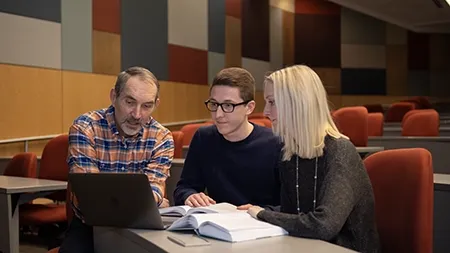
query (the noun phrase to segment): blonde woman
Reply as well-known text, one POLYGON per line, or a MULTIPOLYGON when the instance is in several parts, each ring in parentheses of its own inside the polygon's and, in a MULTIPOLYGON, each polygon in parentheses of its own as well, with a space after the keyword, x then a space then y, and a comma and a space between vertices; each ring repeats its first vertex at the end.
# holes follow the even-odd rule
POLYGON ((326 92, 319 77, 311 68, 301 65, 297 65, 273 72, 266 78, 264 94, 266 102, 264 112, 272 121, 274 131, 281 139, 284 145, 283 154, 279 166, 281 185, 281 201, 280 212, 266 210, 257 206, 249 207, 248 212, 255 218, 283 227, 293 236, 320 239, 361 252, 378 252, 380 247, 375 223, 374 204, 374 198, 371 184, 362 161, 355 148, 346 136, 342 135, 338 130, 333 121, 329 111, 326 92))

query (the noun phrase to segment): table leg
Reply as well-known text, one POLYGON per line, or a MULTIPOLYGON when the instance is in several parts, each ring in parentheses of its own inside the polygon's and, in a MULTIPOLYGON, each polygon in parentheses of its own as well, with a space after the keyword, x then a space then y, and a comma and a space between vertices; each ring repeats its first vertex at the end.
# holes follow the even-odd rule
POLYGON ((19 220, 18 207, 13 207, 13 205, 16 205, 15 201, 12 200, 12 196, 9 194, 0 193, 0 227, 2 231, 2 236, 0 236, 0 253, 19 253, 19 220))

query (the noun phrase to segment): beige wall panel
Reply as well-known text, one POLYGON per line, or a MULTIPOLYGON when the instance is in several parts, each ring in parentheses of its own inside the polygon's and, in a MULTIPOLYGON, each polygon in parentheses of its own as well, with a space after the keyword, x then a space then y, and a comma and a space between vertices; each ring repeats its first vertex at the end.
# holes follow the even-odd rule
POLYGON ((255 96, 256 107, 254 111, 255 112, 263 112, 265 105, 264 95, 263 91, 256 91, 255 96))
POLYGON ((94 30, 92 35, 93 41, 92 47, 93 47, 93 73, 103 74, 116 75, 120 72, 121 68, 121 50, 120 35, 116 34, 99 31, 94 30))
POLYGON ((340 108, 342 103, 342 97, 339 95, 329 95, 328 97, 329 109, 331 110, 335 110, 340 108))
POLYGON ((237 18, 229 16, 226 16, 226 21, 225 28, 226 26, 225 43, 225 67, 240 67, 242 63, 241 62, 241 58, 242 54, 241 49, 241 20, 237 18))
POLYGON ((270 0, 270 6, 276 7, 288 12, 293 13, 295 13, 295 0, 270 0))
POLYGON ((313 68, 313 69, 317 74, 320 78, 326 90, 329 95, 334 94, 332 95, 337 95, 341 93, 341 70, 337 68, 313 68))
POLYGON ((0 139, 5 139, 23 137, 46 135, 60 133, 62 128, 61 122, 62 117, 61 76, 61 70, 56 70, 0 64, 0 75, 3 79, 0 83, 0 108, 2 108, 2 117, 0 127, 0 139))
POLYGON ((386 55, 385 46, 373 45, 363 45, 341 44, 341 68, 378 68, 382 69, 386 67, 386 55))
POLYGON ((63 121, 62 119, 63 132, 67 132, 72 123, 75 118, 84 113, 92 110, 96 110, 101 108, 108 107, 110 104, 109 92, 113 87, 116 80, 116 76, 104 75, 67 71, 63 71, 62 75, 63 91, 63 121))

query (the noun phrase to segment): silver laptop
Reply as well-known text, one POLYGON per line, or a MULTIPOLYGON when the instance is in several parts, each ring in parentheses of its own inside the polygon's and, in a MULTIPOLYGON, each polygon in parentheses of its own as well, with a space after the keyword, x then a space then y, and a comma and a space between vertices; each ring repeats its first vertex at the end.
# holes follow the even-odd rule
POLYGON ((163 222, 148 179, 145 174, 137 173, 70 173, 68 178, 72 191, 76 196, 79 204, 79 208, 84 217, 86 224, 93 226, 101 226, 125 228, 146 229, 155 229, 162 230, 170 226, 173 220, 163 222))

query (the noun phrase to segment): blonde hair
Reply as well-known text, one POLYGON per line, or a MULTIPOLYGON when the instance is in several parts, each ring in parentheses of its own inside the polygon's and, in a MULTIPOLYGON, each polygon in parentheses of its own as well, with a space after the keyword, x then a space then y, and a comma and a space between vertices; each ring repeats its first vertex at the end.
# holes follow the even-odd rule
POLYGON ((337 138, 349 138, 339 132, 333 120, 329 109, 326 91, 318 75, 310 68, 304 65, 296 65, 273 72, 266 78, 265 82, 272 82, 274 87, 274 96, 278 118, 273 130, 276 135, 280 136, 284 144, 284 149, 283 160, 290 160, 293 155, 297 155, 303 158, 309 159, 322 156, 324 147, 324 140, 327 135, 337 138))

